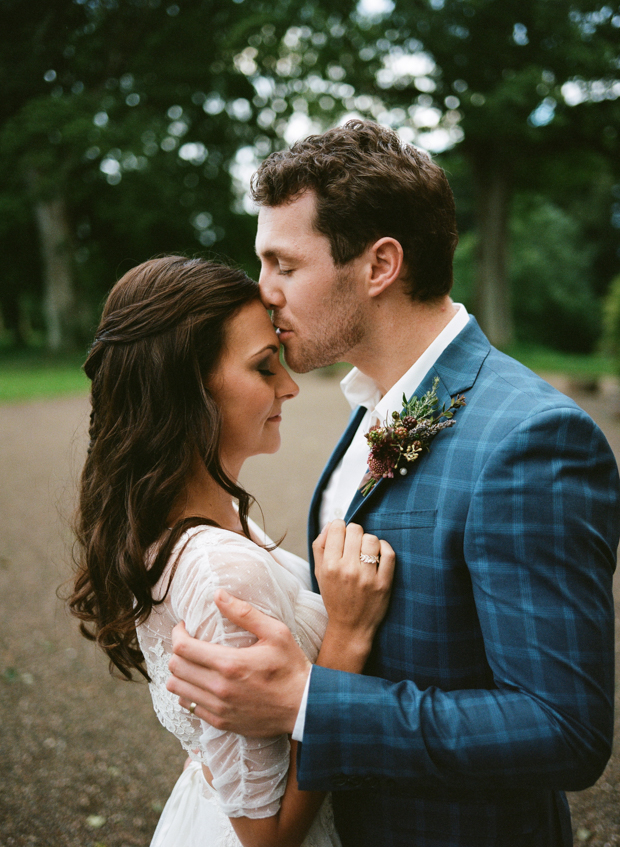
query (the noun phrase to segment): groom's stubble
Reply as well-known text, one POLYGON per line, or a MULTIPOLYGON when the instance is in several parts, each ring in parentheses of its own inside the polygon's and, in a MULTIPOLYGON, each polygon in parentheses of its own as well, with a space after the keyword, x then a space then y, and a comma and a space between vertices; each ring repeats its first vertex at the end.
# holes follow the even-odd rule
MULTIPOLYGON (((299 315, 282 314, 282 322, 295 333, 284 343, 286 364, 296 373, 306 373, 312 370, 348 360, 346 355, 361 342, 365 335, 365 315, 357 294, 353 270, 349 265, 335 269, 333 283, 329 295, 325 297, 319 307, 305 314, 299 315)), ((273 314, 274 325, 279 326, 280 312, 276 309, 273 314)))

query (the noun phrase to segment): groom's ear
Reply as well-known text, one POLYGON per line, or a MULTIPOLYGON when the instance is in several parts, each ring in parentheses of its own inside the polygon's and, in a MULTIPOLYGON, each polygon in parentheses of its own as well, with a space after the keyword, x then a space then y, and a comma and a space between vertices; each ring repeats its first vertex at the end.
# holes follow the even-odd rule
POLYGON ((399 241, 391 237, 383 237, 368 248, 368 294, 372 297, 376 297, 388 289, 402 275, 404 259, 403 249, 399 241))

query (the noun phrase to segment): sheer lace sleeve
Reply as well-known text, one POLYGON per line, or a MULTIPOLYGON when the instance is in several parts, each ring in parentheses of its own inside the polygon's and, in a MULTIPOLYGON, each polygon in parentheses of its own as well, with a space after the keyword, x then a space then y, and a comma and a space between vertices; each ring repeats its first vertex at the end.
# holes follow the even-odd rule
MULTIPOLYGON (((196 637, 216 643, 239 647, 249 646, 256 638, 223 618, 213 601, 214 592, 220 587, 251 603, 260 610, 283 621, 294 631, 294 608, 298 586, 271 558, 267 552, 247 540, 229 533, 219 533, 210 530, 196 532, 189 541, 179 560, 167 601, 175 621, 184 620, 189 633, 196 637)), ((254 818, 271 816, 278 811, 280 799, 285 789, 290 753, 288 736, 281 736, 270 739, 249 738, 217 730, 202 721, 202 731, 199 742, 202 754, 199 758, 206 763, 214 777, 213 783, 224 811, 229 817, 246 816, 254 818)))

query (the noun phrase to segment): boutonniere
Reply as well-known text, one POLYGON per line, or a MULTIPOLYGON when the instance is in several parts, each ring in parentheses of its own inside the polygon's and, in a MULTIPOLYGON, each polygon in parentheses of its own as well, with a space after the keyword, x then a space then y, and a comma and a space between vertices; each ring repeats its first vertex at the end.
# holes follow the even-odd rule
POLYGON ((404 476, 408 471, 405 463, 414 462, 422 452, 430 450, 430 443, 439 432, 454 425, 453 415, 458 408, 466 404, 462 395, 452 398, 448 409, 444 405, 440 411, 436 411, 438 400, 436 390, 439 380, 436 376, 432 388, 419 399, 414 395, 409 402, 404 394, 402 412, 393 411, 392 416, 392 423, 373 427, 365 436, 370 447, 368 462, 369 470, 365 476, 359 489, 365 497, 381 478, 393 478, 396 470, 404 476))

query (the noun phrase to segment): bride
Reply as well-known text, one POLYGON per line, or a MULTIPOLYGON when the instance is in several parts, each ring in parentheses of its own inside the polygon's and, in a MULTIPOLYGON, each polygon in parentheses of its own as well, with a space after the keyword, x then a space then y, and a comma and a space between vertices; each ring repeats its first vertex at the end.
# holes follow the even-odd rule
POLYGON ((95 340, 84 367, 92 383, 89 450, 82 474, 76 531, 78 568, 70 606, 85 636, 98 643, 121 674, 129 680, 136 671, 149 681, 154 708, 161 723, 178 738, 190 757, 160 818, 151 847, 214 847, 218 845, 336 847, 340 844, 325 794, 298 790, 295 773, 296 743, 283 736, 264 740, 216 730, 183 707, 166 688, 172 629, 180 620, 198 638, 240 647, 257 640, 222 616, 216 604, 229 591, 287 625, 311 662, 351 672, 362 672, 375 631, 387 609, 394 559, 390 546, 356 526, 334 521, 314 543, 317 577, 328 606, 311 590, 307 563, 273 544, 247 516, 253 498, 236 482, 244 460, 253 455, 278 451, 282 405, 299 391, 280 361, 278 339, 255 285, 243 272, 203 260, 171 256, 148 261, 128 272, 111 290, 95 340))

